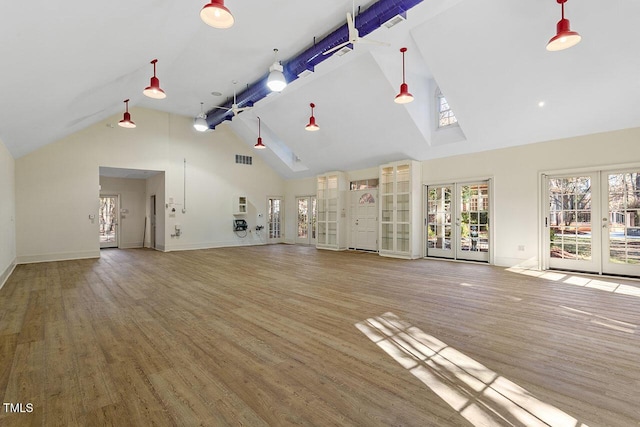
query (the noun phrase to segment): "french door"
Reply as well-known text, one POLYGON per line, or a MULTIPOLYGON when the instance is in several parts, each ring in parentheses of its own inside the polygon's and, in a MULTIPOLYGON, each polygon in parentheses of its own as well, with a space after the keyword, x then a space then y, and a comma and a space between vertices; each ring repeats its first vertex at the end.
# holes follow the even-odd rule
POLYGON ((317 239, 316 235, 317 229, 317 200, 316 196, 296 197, 297 215, 297 226, 296 243, 299 244, 315 245, 317 239))
POLYGON ((283 238, 282 225, 283 221, 282 212, 284 206, 283 199, 279 197, 270 197, 267 202, 268 214, 267 223, 268 243, 277 243, 282 242, 283 238))
POLYGON ((489 262, 490 240, 489 224, 490 214, 490 186, 488 181, 427 186, 424 200, 426 200, 426 256, 489 262))
POLYGON ((597 171, 578 174, 545 176, 546 200, 544 235, 546 268, 572 270, 598 273, 640 276, 640 170, 597 171))
POLYGON ((118 228, 119 198, 117 195, 100 195, 99 220, 99 234, 100 248, 117 248, 119 245, 119 232, 118 228))

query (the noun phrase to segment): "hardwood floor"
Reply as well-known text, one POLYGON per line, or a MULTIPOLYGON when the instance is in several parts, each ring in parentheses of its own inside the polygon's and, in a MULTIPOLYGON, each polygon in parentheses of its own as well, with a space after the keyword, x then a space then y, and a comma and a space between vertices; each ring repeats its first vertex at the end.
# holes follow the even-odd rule
POLYGON ((164 253, 147 250, 105 250, 100 259, 19 265, 0 293, 0 426, 142 426, 203 425, 284 426, 291 425, 386 426, 542 425, 567 426, 640 426, 640 282, 552 273, 542 278, 485 265, 429 260, 404 261, 365 253, 320 251, 312 247, 278 245, 164 253))

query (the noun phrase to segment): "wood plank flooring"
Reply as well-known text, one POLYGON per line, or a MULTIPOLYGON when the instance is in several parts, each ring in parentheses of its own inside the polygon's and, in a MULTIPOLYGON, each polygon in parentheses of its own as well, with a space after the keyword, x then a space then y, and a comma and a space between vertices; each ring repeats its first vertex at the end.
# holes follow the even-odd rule
POLYGON ((312 247, 277 245, 163 253, 147 250, 104 250, 100 259, 19 265, 0 293, 0 426, 292 426, 460 426, 479 425, 640 426, 640 282, 563 274, 536 277, 486 265, 430 260, 399 261, 368 253, 319 251, 312 247))

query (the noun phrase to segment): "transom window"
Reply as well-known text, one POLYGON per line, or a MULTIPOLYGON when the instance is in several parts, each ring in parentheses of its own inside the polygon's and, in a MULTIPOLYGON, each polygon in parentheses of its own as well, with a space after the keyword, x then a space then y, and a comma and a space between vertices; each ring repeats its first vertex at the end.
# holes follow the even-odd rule
POLYGON ((441 128, 457 124, 457 119, 448 102, 445 97, 442 93, 438 87, 436 94, 436 98, 438 110, 438 128, 441 128))
POLYGON ((379 184, 379 180, 380 179, 377 178, 373 179, 368 179, 355 181, 351 181, 350 184, 350 190, 358 190, 371 189, 378 188, 379 184))

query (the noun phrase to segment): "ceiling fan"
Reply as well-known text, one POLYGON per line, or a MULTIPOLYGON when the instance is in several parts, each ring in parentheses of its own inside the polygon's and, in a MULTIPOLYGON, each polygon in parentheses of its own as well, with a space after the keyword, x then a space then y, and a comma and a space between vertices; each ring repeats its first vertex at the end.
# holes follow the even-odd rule
POLYGON ((359 32, 355 24, 355 1, 353 3, 352 13, 347 12, 348 40, 334 47, 323 52, 323 55, 327 55, 336 51, 337 51, 350 44, 354 45, 357 43, 365 43, 378 45, 383 46, 390 46, 389 43, 368 39, 363 38, 359 36, 359 32))
POLYGON ((233 101, 231 108, 218 106, 214 106, 213 108, 228 110, 226 111, 234 113, 231 115, 235 116, 239 113, 246 110, 253 108, 252 106, 243 107, 239 107, 237 103, 236 96, 236 90, 235 86, 238 82, 234 80, 233 82, 234 86, 234 90, 233 101))

